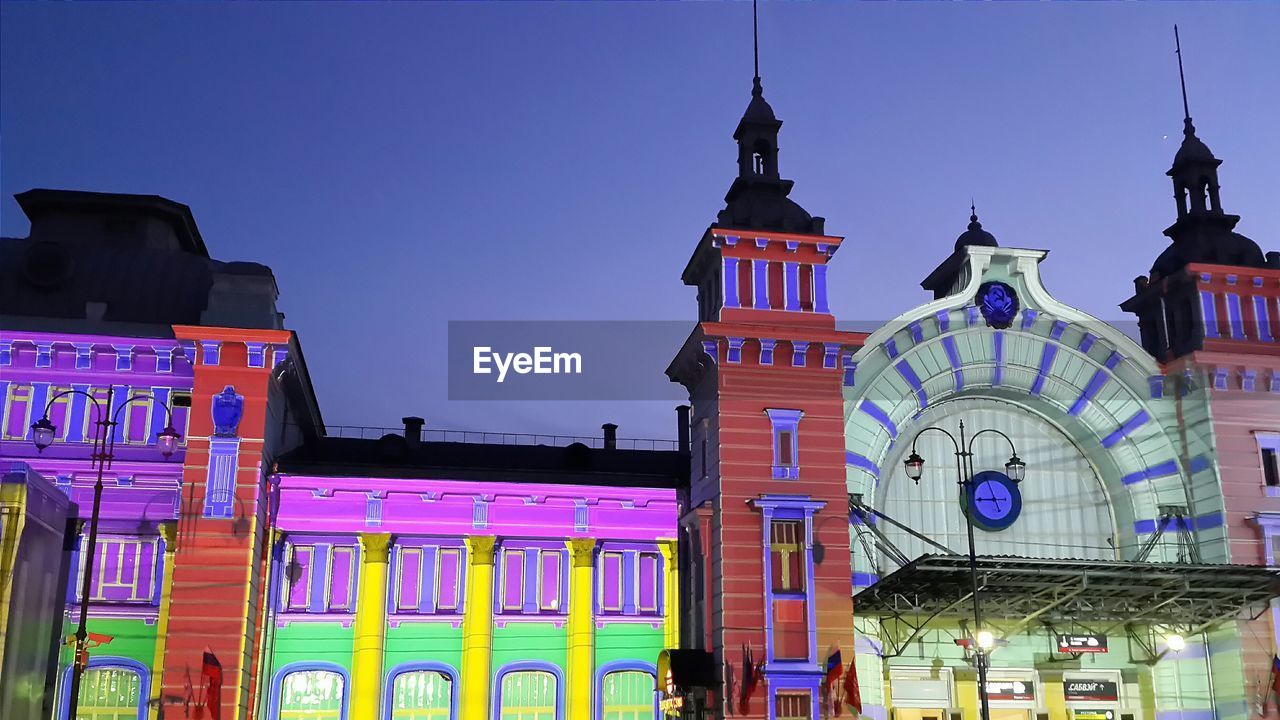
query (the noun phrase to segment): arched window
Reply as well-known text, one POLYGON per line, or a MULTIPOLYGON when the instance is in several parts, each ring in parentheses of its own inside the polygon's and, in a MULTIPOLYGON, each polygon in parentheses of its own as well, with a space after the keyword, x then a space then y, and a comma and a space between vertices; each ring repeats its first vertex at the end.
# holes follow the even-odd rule
POLYGON ((752 157, 753 165, 753 172, 758 175, 763 175, 765 171, 764 164, 764 155, 758 151, 753 153, 752 157))
POLYGON ((81 682, 76 720, 137 720, 140 704, 143 700, 141 677, 136 671, 117 667, 90 667, 84 672, 81 682))
POLYGON ((324 670, 302 670, 289 673, 283 679, 281 687, 278 720, 342 720, 343 697, 345 690, 343 676, 335 672, 324 670))
POLYGON ((654 676, 648 672, 639 670, 621 670, 606 673, 603 677, 601 691, 602 720, 655 720, 655 709, 654 676))
POLYGON ((393 681, 390 720, 449 720, 451 712, 453 693, 453 683, 450 677, 438 671, 430 670, 418 670, 398 673, 393 681))
POLYGON ((502 677, 499 720, 557 720, 557 678, 550 672, 535 670, 506 672, 502 677))

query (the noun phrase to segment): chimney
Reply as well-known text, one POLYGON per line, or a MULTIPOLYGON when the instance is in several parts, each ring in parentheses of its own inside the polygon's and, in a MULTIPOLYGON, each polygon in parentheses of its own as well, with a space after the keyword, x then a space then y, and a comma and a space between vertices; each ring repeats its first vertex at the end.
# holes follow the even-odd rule
POLYGON ((604 434, 604 449, 609 450, 617 449, 617 438, 616 433, 618 425, 611 423, 604 423, 602 427, 604 434))
POLYGON ((691 409, 689 405, 681 405, 676 408, 678 423, 677 429, 678 445, 678 450, 686 453, 690 452, 690 411, 691 409))
POLYGON ((414 416, 402 417, 402 422, 404 426, 404 436, 410 449, 415 449, 421 446, 422 429, 425 422, 423 418, 414 416))

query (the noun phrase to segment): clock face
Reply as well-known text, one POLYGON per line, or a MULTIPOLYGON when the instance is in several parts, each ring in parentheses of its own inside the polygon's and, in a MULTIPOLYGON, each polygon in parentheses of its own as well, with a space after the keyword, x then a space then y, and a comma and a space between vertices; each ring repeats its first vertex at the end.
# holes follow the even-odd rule
POLYGON ((1007 528, 1015 522, 1021 512, 1022 502, 1018 486, 1004 474, 997 471, 984 471, 975 475, 971 486, 965 498, 965 510, 977 527, 990 531, 999 531, 1007 528))

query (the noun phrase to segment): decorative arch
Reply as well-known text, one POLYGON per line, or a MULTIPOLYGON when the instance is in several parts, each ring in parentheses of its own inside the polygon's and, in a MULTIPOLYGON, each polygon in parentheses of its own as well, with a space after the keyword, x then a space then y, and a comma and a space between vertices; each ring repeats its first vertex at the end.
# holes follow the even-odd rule
POLYGON ((595 690, 594 717, 603 717, 603 683, 606 676, 611 673, 616 672, 634 671, 647 673, 654 678, 655 686, 655 692, 652 702, 656 718, 659 706, 656 690, 658 681, 656 664, 638 660, 629 659, 609 662, 604 664, 597 668, 594 686, 595 690))
MULTIPOLYGON (((87 665, 87 669, 110 669, 114 668, 128 670, 137 674, 140 679, 140 702, 137 716, 137 720, 147 720, 148 714, 148 703, 150 699, 150 669, 142 663, 131 658, 112 656, 90 656, 87 665)), ((70 689, 71 677, 73 668, 69 666, 63 670, 61 680, 61 699, 57 717, 67 720, 70 707, 70 689)))
POLYGON ((335 663, 324 661, 298 661, 281 666, 273 674, 271 679, 268 709, 268 718, 275 718, 279 716, 282 688, 285 677, 296 672, 313 671, 323 671, 335 673, 343 678, 343 689, 340 716, 344 720, 348 719, 351 686, 349 670, 335 663))
POLYGON ((565 715, 564 700, 564 674, 561 668, 553 663, 542 661, 518 661, 504 664, 495 675, 494 684, 491 695, 494 700, 492 704, 492 714, 493 720, 500 720, 502 704, 501 694, 502 682, 505 675, 515 672, 526 671, 540 671, 552 674, 556 680, 556 720, 563 720, 565 715))
POLYGON ((447 677, 451 683, 450 700, 450 718, 456 718, 458 714, 458 701, 459 679, 457 671, 451 666, 447 664, 433 661, 416 661, 403 663, 394 667, 388 672, 384 686, 383 717, 388 719, 392 717, 395 681, 399 675, 407 673, 425 671, 437 672, 447 677))
MULTIPOLYGON (((1039 279, 1038 265, 1047 252, 987 247, 969 247, 962 290, 908 312, 872 333, 862 348, 846 360, 844 380, 847 475, 851 490, 871 499, 882 472, 890 472, 898 441, 911 441, 905 431, 928 408, 959 398, 989 399, 1012 404, 1057 428, 1082 451, 1101 479, 1117 520, 1117 544, 1135 545, 1156 529, 1160 505, 1187 505, 1201 537, 1221 535, 1221 497, 1211 456, 1208 424, 1184 418, 1185 435, 1179 433, 1176 393, 1183 379, 1162 377, 1159 367, 1138 344, 1113 327, 1051 298, 1039 279), (973 302, 982 283, 994 280, 1010 284, 1020 297, 1022 309, 1007 329, 989 327, 973 302)), ((1034 482, 1034 465, 1029 460, 1028 482, 1034 482)), ((1166 548, 1157 548, 1151 559, 1159 560, 1166 548)))

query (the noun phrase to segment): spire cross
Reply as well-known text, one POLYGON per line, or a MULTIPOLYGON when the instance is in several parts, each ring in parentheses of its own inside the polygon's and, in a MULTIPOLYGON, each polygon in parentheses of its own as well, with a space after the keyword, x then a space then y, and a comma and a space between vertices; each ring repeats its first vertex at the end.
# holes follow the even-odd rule
POLYGON ((1185 82, 1178 30, 1178 26, 1174 24, 1175 36, 1175 42, 1176 52, 1178 59, 1179 74, 1184 108, 1184 119, 1189 121, 1190 119, 1185 82))
POLYGON ((757 0, 753 0, 753 49, 754 71, 754 81, 757 85, 760 79, 759 72, 758 32, 758 21, 757 0))

